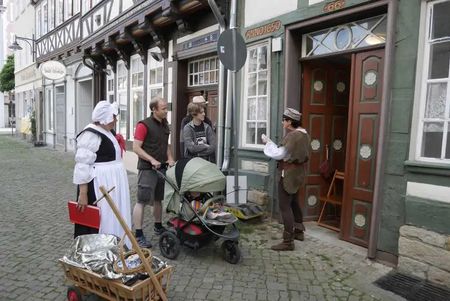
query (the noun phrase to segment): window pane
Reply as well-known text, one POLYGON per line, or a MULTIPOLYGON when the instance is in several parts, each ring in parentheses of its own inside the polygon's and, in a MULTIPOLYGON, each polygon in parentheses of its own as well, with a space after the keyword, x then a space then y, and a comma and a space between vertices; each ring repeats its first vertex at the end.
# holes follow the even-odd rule
POLYGON ((246 139, 246 143, 249 144, 255 144, 255 139, 256 127, 256 123, 252 122, 247 122, 246 139))
POLYGON ((256 71, 257 67, 257 49, 253 49, 249 51, 248 60, 249 64, 247 65, 249 66, 248 69, 249 72, 253 72, 256 71))
POLYGON ((425 113, 425 118, 444 118, 446 103, 446 99, 447 87, 446 83, 434 83, 428 85, 427 98, 426 108, 425 113))
POLYGON ((450 10, 450 1, 440 3, 433 5, 432 35, 432 39, 444 37, 450 37, 450 18, 448 17, 450 10))
POLYGON ((448 78, 449 68, 450 42, 445 42, 447 43, 442 43, 431 45, 430 64, 431 65, 429 75, 429 79, 448 78))
POLYGON ((264 47, 260 47, 259 49, 258 56, 259 54, 258 65, 259 63, 258 69, 261 70, 266 70, 267 68, 267 48, 265 45, 264 47))
POLYGON ((249 74, 248 79, 248 96, 252 96, 256 95, 256 80, 257 74, 255 73, 251 74, 249 74))
POLYGON ((134 112, 133 118, 134 116, 134 123, 135 123, 140 120, 144 119, 144 113, 143 96, 143 92, 141 91, 134 91, 133 94, 133 99, 134 103, 133 106, 134 110, 133 114, 134 112))
POLYGON ((443 133, 443 128, 444 124, 435 122, 424 123, 423 135, 421 156, 431 158, 441 158, 442 143, 443 133))
POLYGON ((258 83, 258 95, 267 95, 267 71, 261 71, 263 72, 259 72, 258 83))
POLYGON ((261 135, 263 134, 267 134, 267 124, 265 123, 259 122, 258 125, 256 138, 257 140, 257 144, 263 144, 262 142, 261 135))
POLYGON ((120 114, 119 123, 119 133, 125 136, 126 135, 127 119, 127 97, 126 92, 121 92, 123 93, 119 93, 118 97, 119 107, 119 116, 120 114))
POLYGON ((257 118, 259 120, 267 120, 267 98, 265 97, 259 97, 258 99, 257 118))
POLYGON ((163 69, 164 68, 161 67, 157 68, 157 83, 162 83, 163 81, 163 77, 162 79, 163 73, 163 69))
POLYGON ((150 84, 156 84, 156 70, 154 69, 152 70, 150 70, 150 84))
POLYGON ((250 98, 248 99, 248 103, 247 112, 248 110, 247 116, 247 120, 256 120, 256 98, 250 98))

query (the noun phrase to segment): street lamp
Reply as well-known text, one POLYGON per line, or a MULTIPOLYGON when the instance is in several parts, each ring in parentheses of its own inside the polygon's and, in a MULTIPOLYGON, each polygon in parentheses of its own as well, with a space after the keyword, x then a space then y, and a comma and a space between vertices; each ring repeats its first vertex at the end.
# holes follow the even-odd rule
POLYGON ((19 45, 17 41, 20 40, 24 41, 30 45, 31 49, 32 59, 34 63, 35 59, 36 52, 35 47, 35 42, 34 35, 33 33, 32 38, 28 38, 22 37, 15 35, 14 37, 14 41, 8 48, 12 50, 13 51, 22 50, 23 48, 19 45))

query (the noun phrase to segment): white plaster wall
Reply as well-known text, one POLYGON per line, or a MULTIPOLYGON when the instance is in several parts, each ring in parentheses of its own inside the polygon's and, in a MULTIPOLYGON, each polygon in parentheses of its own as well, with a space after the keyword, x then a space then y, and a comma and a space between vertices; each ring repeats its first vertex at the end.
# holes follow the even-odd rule
POLYGON ((268 0, 245 0, 245 28, 252 25, 278 16, 295 10, 297 9, 298 0, 284 0, 280 1, 268 0))
MULTIPOLYGON (((76 135, 75 130, 75 82, 73 76, 66 76, 66 112, 67 146, 67 150, 74 150, 74 139, 76 135)), ((77 65, 72 65, 67 68, 68 73, 75 69, 77 65)))

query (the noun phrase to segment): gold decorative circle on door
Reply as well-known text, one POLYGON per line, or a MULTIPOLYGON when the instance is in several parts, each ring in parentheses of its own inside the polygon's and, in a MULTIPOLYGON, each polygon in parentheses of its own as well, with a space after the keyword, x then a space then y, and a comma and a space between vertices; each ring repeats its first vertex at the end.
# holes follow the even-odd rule
POLYGON ((333 147, 336 151, 340 151, 341 150, 343 145, 341 140, 339 139, 335 139, 333 142, 333 147))
POLYGON ((370 70, 366 72, 364 76, 364 81, 365 85, 369 86, 373 86, 377 81, 377 75, 376 71, 372 70, 370 70))
POLYGON ((366 219, 364 215, 360 214, 356 214, 354 218, 354 221, 355 225, 361 228, 365 226, 366 224, 366 219))
POLYGON ((307 199, 308 206, 313 207, 317 205, 317 201, 318 201, 316 196, 314 195, 310 195, 307 199))
POLYGON ((336 85, 336 90, 340 93, 344 92, 346 87, 345 83, 343 82, 338 82, 336 85))
POLYGON ((366 159, 370 158, 372 154, 372 149, 370 145, 364 144, 362 145, 361 145, 359 153, 361 157, 361 158, 366 159))
POLYGON ((319 140, 317 139, 313 139, 311 142, 311 147, 313 151, 316 151, 320 149, 321 144, 319 140))
POLYGON ((314 82, 313 87, 316 92, 321 92, 323 89, 324 85, 322 81, 318 80, 314 82))

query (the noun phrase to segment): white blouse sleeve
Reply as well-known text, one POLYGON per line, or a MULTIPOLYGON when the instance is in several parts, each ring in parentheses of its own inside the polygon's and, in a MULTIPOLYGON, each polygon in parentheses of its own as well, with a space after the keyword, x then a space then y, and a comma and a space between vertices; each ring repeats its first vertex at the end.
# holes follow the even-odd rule
POLYGON ((75 166, 73 176, 73 183, 78 185, 79 184, 85 184, 90 182, 94 177, 94 164, 97 156, 96 153, 100 147, 101 141, 101 137, 94 133, 88 131, 84 131, 77 139, 77 148, 75 156, 75 166))
POLYGON ((285 158, 288 154, 286 149, 284 146, 280 147, 279 147, 273 142, 269 140, 268 140, 264 148, 264 154, 267 156, 276 160, 281 160, 285 158))

